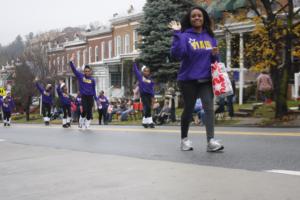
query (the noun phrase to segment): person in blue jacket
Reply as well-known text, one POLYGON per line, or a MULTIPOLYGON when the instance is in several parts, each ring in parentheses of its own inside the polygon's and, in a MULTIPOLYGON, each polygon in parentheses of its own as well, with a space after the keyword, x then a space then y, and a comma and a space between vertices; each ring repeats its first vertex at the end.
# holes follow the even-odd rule
POLYGON ((225 148, 219 141, 214 138, 214 111, 213 98, 214 98, 212 86, 211 64, 218 60, 219 52, 214 34, 211 28, 211 21, 206 11, 200 7, 193 7, 180 22, 173 21, 168 25, 173 31, 173 40, 171 50, 171 56, 182 62, 181 63, 177 78, 184 102, 184 109, 181 118, 181 150, 186 151, 193 150, 192 142, 188 138, 189 125, 192 119, 192 115, 195 103, 197 98, 200 97, 202 101, 205 114, 205 122, 207 138, 208 143, 207 148, 207 152, 216 152, 225 148))
POLYGON ((15 108, 15 104, 10 92, 7 92, 7 95, 3 97, 0 103, 0 107, 2 107, 3 113, 3 118, 4 126, 10 126, 11 124, 11 114, 14 108, 15 108))
POLYGON ((60 84, 56 86, 56 90, 60 100, 64 115, 62 120, 62 124, 63 128, 69 128, 71 125, 71 103, 72 99, 64 82, 62 81, 60 81, 60 84))
POLYGON ((47 127, 50 123, 51 110, 53 103, 52 90, 52 86, 51 84, 47 84, 45 89, 38 83, 38 79, 36 77, 35 82, 35 84, 40 93, 41 93, 42 97, 42 113, 44 122, 47 127))
POLYGON ((89 128, 91 122, 92 116, 92 112, 94 101, 94 100, 98 103, 95 86, 96 86, 95 81, 95 79, 91 76, 92 72, 90 66, 86 65, 84 69, 84 73, 79 72, 76 68, 73 62, 75 59, 75 54, 72 54, 72 56, 70 60, 70 66, 75 76, 77 77, 79 85, 79 89, 81 94, 82 112, 79 124, 80 124, 80 127, 89 128))
POLYGON ((136 64, 134 64, 134 71, 138 80, 140 93, 141 98, 143 106, 143 116, 142 125, 146 128, 150 127, 151 128, 155 128, 153 120, 151 113, 152 106, 154 102, 154 83, 150 75, 150 69, 144 65, 141 70, 141 73, 136 64))

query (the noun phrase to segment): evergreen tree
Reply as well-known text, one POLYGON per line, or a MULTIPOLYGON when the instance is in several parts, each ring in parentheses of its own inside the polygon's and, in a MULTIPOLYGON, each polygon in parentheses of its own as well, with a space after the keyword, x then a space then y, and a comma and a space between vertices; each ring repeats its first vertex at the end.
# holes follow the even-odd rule
POLYGON ((193 0, 147 0, 147 1, 144 7, 144 17, 141 23, 141 25, 138 31, 143 37, 142 43, 140 47, 141 51, 140 62, 146 65, 150 68, 154 75, 154 77, 160 81, 166 82, 172 80, 176 78, 178 69, 180 64, 174 60, 170 56, 170 52, 172 37, 172 31, 168 28, 168 24, 173 20, 180 21, 184 15, 191 7, 195 5, 193 0))

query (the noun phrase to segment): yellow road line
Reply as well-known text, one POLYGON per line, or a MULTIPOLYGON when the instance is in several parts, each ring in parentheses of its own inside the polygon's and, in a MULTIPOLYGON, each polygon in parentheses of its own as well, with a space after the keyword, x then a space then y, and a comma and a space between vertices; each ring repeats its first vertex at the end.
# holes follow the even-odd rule
MULTIPOLYGON (((216 131, 216 134, 221 135, 234 135, 255 136, 274 136, 293 137, 300 137, 300 132, 266 132, 236 131, 216 131)), ((180 132, 180 128, 174 130, 168 129, 158 129, 160 128, 152 129, 146 129, 134 128, 136 129, 130 128, 110 128, 100 127, 94 128, 96 127, 92 127, 88 130, 97 131, 101 131, 122 132, 133 132, 137 133, 137 132, 158 133, 174 133, 179 134, 180 132)), ((196 134, 205 134, 205 131, 201 130, 190 130, 189 133, 196 134)), ((21 124, 22 127, 27 128, 43 128, 41 127, 43 126, 26 125, 22 126, 21 124)), ((62 129, 62 127, 58 126, 50 126, 48 127, 42 127, 44 128, 49 129, 62 129)), ((71 130, 80 130, 76 127, 72 127, 71 130)), ((21 126, 16 126, 19 127, 21 126)))

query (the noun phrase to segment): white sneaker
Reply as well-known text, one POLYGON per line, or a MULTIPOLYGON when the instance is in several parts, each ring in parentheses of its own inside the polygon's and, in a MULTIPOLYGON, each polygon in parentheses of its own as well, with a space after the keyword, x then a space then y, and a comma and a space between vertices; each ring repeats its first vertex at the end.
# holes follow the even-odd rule
POLYGON ((91 128, 90 127, 91 120, 85 120, 85 128, 87 129, 91 128))
POLYGON ((207 152, 216 152, 220 151, 224 149, 224 147, 220 142, 220 141, 213 138, 209 140, 207 147, 207 152))
POLYGON ((181 150, 184 151, 192 151, 193 150, 192 143, 188 138, 185 138, 181 140, 181 150))

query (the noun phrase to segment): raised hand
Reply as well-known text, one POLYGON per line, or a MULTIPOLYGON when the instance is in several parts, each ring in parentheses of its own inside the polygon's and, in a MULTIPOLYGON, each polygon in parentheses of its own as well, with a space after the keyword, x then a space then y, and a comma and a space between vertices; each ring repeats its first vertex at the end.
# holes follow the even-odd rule
POLYGON ((39 78, 37 77, 35 77, 34 82, 35 83, 39 81, 39 78))
POLYGON ((70 59, 71 62, 74 62, 75 58, 75 54, 73 52, 70 59))
POLYGON ((181 30, 181 23, 176 21, 171 21, 168 26, 170 29, 177 31, 181 30))
POLYGON ((212 55, 216 55, 219 54, 219 48, 217 47, 213 47, 212 51, 212 55))

